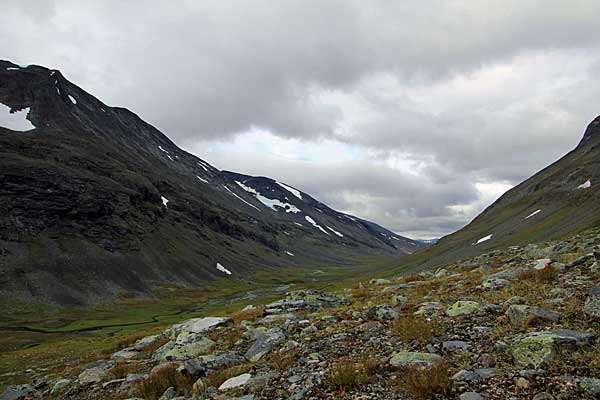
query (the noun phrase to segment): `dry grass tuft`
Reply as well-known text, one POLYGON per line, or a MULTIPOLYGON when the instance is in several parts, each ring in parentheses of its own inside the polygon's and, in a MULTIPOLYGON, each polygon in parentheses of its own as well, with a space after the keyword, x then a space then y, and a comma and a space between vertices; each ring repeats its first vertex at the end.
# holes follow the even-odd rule
POLYGON ((450 372, 447 364, 444 362, 435 364, 430 368, 407 368, 403 373, 402 379, 399 384, 402 390, 405 391, 408 395, 417 400, 425 400, 430 399, 436 395, 444 395, 448 393, 450 388, 450 372))
POLYGON ((425 343, 427 342, 438 332, 439 328, 438 323, 434 321, 429 322, 425 318, 412 315, 413 314, 408 314, 393 322, 391 326, 392 333, 403 341, 408 342, 415 340, 425 343))
POLYGON ((256 307, 249 310, 243 311, 239 311, 231 315, 231 317, 236 325, 237 325, 243 321, 252 321, 263 316, 264 312, 264 307, 256 307))
POLYGON ((342 394, 359 386, 366 382, 369 378, 369 374, 363 363, 345 359, 346 360, 341 360, 333 364, 330 368, 326 377, 328 386, 333 389, 340 391, 342 394))
POLYGON ((189 394, 191 391, 193 383, 194 383, 192 378, 179 373, 175 364, 161 369, 138 384, 136 388, 136 396, 149 400, 157 400, 169 387, 173 387, 177 390, 178 394, 189 394))
POLYGON ((533 269, 529 269, 524 271, 519 274, 519 279, 537 283, 544 283, 553 282, 557 280, 558 274, 555 268, 551 266, 547 266, 544 268, 539 270, 533 269))
POLYGON ((363 287, 364 288, 356 288, 352 289, 350 293, 351 293, 352 297, 360 299, 363 299, 369 296, 369 291, 368 289, 363 287))
POLYGON ((138 367, 134 364, 123 363, 116 366, 110 370, 108 372, 112 379, 120 379, 125 378, 130 374, 136 373, 137 368, 138 367))
POLYGON ((283 371, 288 370, 293 365, 296 360, 297 356, 297 349, 290 349, 285 351, 279 352, 274 352, 269 356, 269 360, 271 364, 275 369, 283 371))

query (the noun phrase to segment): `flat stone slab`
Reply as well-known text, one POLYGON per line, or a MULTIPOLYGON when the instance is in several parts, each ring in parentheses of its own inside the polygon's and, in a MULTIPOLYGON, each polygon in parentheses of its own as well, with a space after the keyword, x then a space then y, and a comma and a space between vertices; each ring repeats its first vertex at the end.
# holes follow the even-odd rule
POLYGON ((242 386, 243 386, 252 378, 251 374, 246 373, 229 379, 224 382, 218 389, 220 391, 224 391, 242 386))
POLYGON ((429 353, 411 352, 397 352, 392 355, 390 360, 390 364, 394 367, 398 368, 411 367, 425 367, 430 368, 436 363, 444 361, 442 357, 436 354, 429 353))
POLYGON ((185 321, 179 324, 173 325, 173 330, 176 336, 183 331, 187 331, 191 333, 202 333, 211 329, 229 324, 233 322, 232 318, 224 317, 206 317, 202 318, 196 318, 185 321))
POLYGON ((244 355, 247 360, 251 362, 256 362, 269 352, 277 344, 285 340, 285 335, 280 328, 273 328, 268 331, 258 336, 257 340, 253 344, 244 355))

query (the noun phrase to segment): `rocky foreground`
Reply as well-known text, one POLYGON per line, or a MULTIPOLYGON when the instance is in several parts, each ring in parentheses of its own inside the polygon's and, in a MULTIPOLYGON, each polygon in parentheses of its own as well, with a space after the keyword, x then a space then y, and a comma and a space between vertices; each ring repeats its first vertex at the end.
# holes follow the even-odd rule
POLYGON ((0 400, 33 398, 80 399, 346 399, 581 399, 600 398, 600 346, 596 341, 600 326, 600 231, 562 241, 496 251, 437 270, 389 280, 377 279, 337 294, 306 290, 290 291, 283 300, 264 306, 249 306, 232 316, 192 319, 173 326, 160 335, 142 338, 106 358, 92 361, 65 376, 44 376, 29 384, 9 388, 0 396, 0 400))

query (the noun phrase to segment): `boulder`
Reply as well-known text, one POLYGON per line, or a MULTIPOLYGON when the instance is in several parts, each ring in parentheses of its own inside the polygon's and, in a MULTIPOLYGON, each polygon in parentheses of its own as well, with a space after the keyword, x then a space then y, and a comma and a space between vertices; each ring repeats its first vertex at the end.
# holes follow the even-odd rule
POLYGON ((105 379, 108 375, 108 371, 116 365, 114 361, 109 361, 103 360, 88 364, 88 368, 79 374, 78 379, 80 385, 86 385, 91 384, 98 383, 105 379))
POLYGON ((51 395, 55 395, 59 393, 65 388, 72 383, 72 379, 68 378, 63 378, 55 382, 52 388, 50 393, 51 395))
POLYGON ((285 336, 283 332, 280 328, 273 328, 265 333, 259 336, 253 344, 247 351, 244 356, 248 361, 252 362, 256 362, 269 352, 277 344, 285 340, 285 336))
POLYGON ((521 305, 510 305, 506 313, 514 330, 524 330, 531 326, 537 326, 557 322, 560 318, 560 313, 538 307, 519 304, 521 305))
POLYGON ((397 352, 393 354, 390 360, 390 364, 394 367, 398 368, 411 367, 420 367, 431 368, 435 364, 439 362, 443 362, 444 360, 442 357, 436 354, 429 353, 413 352, 407 352, 403 351, 401 352, 397 352))
POLYGON ((183 330, 175 339, 170 341, 157 350, 154 354, 153 359, 158 360, 165 361, 184 360, 197 357, 209 353, 215 344, 215 342, 199 333, 193 333, 187 330, 183 330))
POLYGON ((159 340, 163 338, 163 336, 161 335, 152 335, 140 339, 136 341, 133 347, 133 349, 137 351, 141 351, 147 347, 155 343, 159 340))
POLYGON ((5 389, 5 391, 0 394, 0 400, 22 400, 29 396, 33 392, 33 388, 29 385, 19 385, 17 386, 11 386, 5 389))
POLYGON ((179 324, 173 325, 172 330, 172 337, 178 336, 179 334, 184 332, 197 334, 205 332, 220 326, 224 326, 229 325, 233 323, 233 319, 226 317, 206 317, 202 318, 196 318, 185 321, 179 324))
POLYGON ((583 308, 584 313, 592 317, 596 317, 596 318, 600 317, 600 287, 593 287, 590 291, 583 308))
POLYGON ((375 319, 384 321, 389 320, 395 320, 400 318, 400 314, 392 308, 388 306, 378 306, 370 309, 367 313, 367 317, 371 319, 375 319))
POLYGON ((243 386, 248 383, 248 382, 252 377, 250 374, 246 373, 229 379, 224 382, 218 389, 220 391, 224 391, 243 386))
POLYGON ((596 398, 600 397, 600 379, 594 378, 583 378, 580 383, 580 387, 588 394, 594 398, 596 398))
POLYGON ((579 347, 592 344, 597 336, 591 333, 561 329, 535 332, 519 336, 515 338, 511 347, 511 351, 514 361, 519 365, 524 366, 533 365, 534 368, 538 368, 552 360, 556 357, 560 349, 576 349, 579 347))
POLYGON ((511 284, 511 283, 508 279, 498 278, 495 277, 493 278, 484 279, 482 283, 482 287, 485 289, 494 290, 502 288, 507 286, 511 284))
POLYGON ((451 306, 446 310, 446 315, 453 317, 469 315, 478 314, 483 314, 491 309, 490 305, 473 301, 457 301, 451 306))

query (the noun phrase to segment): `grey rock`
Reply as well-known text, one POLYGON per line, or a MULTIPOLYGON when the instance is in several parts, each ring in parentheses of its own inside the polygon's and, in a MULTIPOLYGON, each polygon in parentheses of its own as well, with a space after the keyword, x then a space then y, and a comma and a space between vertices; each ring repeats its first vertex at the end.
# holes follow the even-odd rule
POLYGON ((59 393, 65 388, 72 383, 72 379, 68 378, 63 378, 55 382, 52 388, 50 394, 55 395, 59 393))
POLYGON ((460 400, 481 400, 485 399, 478 393, 476 392, 464 392, 466 393, 462 393, 459 397, 460 400))
POLYGON ((155 343, 163 337, 162 335, 151 335, 153 336, 148 336, 141 339, 137 340, 133 346, 134 350, 141 351, 147 347, 155 343))
POLYGON ((467 350, 470 346, 470 344, 466 342, 458 340, 455 340, 451 341, 446 341, 442 343, 442 347, 447 350, 467 350))
POLYGON ((580 385, 583 390, 590 395, 595 396, 600 396, 600 379, 594 378, 583 378, 581 381, 580 385))
POLYGON ((532 365, 536 368, 556 358, 559 349, 575 349, 581 346, 593 344, 597 336, 591 333, 561 329, 557 329, 521 335, 515 338, 511 347, 511 352, 516 363, 523 366, 532 365))
POLYGON ((590 291, 583 308, 584 313, 592 317, 596 317, 596 318, 600 317, 600 287, 593 287, 590 291))
POLYGON ((506 313, 514 330, 523 330, 531 326, 537 326, 557 322, 560 318, 560 313, 538 307, 526 305, 510 305, 506 313))
POLYGON ((168 387, 159 399, 160 400, 171 400, 176 398, 177 396, 177 392, 175 388, 173 387, 168 387))
POLYGON ((29 385, 20 385, 16 386, 12 386, 8 387, 5 391, 0 394, 0 400, 21 400, 33 392, 33 388, 29 385))
POLYGON ((261 335, 260 335, 254 343, 243 356, 250 362, 255 362, 259 360, 266 354, 271 351, 272 347, 277 344, 281 342, 286 338, 283 332, 280 328, 273 328, 261 335))
POLYGON ((157 350, 153 356, 154 360, 170 361, 191 359, 207 353, 214 347, 215 342, 206 337, 200 333, 195 333, 187 329, 182 329, 175 339, 170 341, 157 350))
POLYGON ((409 352, 404 352, 397 352, 393 354, 390 360, 390 363, 393 367, 400 368, 411 366, 430 367, 434 365, 435 363, 443 361, 442 357, 436 354, 429 353, 409 352))
POLYGON ((113 361, 100 361, 88 364, 88 368, 79 374, 78 380, 81 385, 86 385, 100 382, 106 378, 108 373, 108 370, 112 368, 116 365, 113 361))
POLYGON ((492 278, 488 278, 483 280, 482 283, 482 287, 485 289, 496 290, 510 285, 511 283, 509 280, 501 278, 494 277, 492 278))

